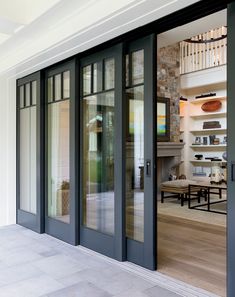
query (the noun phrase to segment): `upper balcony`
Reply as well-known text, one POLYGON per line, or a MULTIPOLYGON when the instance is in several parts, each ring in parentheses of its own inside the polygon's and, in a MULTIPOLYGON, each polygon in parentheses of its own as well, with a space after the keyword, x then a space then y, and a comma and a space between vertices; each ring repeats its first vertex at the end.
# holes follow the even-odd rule
POLYGON ((219 66, 227 64, 227 27, 224 26, 199 35, 198 35, 180 42, 180 73, 183 74, 210 68, 219 66))

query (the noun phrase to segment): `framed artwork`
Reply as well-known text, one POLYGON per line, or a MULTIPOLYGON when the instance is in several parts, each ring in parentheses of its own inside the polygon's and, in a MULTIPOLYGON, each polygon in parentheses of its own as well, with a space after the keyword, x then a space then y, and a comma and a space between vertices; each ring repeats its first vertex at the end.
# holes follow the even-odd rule
POLYGON ((143 89, 141 86, 141 90, 138 86, 138 88, 132 88, 127 91, 126 96, 127 99, 126 104, 126 116, 128 125, 126 125, 127 141, 132 142, 133 142, 135 137, 137 137, 142 140, 143 138, 144 140, 144 100, 143 89))
POLYGON ((170 141, 170 100, 169 98, 161 97, 157 97, 157 141, 160 142, 164 142, 170 141))

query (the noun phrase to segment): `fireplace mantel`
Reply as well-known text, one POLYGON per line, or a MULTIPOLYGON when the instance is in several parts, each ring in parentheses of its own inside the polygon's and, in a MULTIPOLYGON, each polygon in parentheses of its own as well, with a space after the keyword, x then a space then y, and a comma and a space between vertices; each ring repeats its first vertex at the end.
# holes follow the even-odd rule
POLYGON ((183 149, 184 145, 184 143, 178 142, 157 142, 157 157, 174 157, 181 156, 181 150, 183 149))

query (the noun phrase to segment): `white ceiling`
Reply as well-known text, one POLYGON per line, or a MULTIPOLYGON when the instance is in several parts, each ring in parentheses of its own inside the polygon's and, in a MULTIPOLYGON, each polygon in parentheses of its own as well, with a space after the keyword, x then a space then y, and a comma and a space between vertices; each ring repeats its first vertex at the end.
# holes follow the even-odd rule
POLYGON ((45 67, 79 52, 83 51, 124 33, 199 1, 200 0, 118 0, 114 1, 106 0, 0 0, 0 38, 2 42, 0 46, 0 74, 12 71, 19 77, 45 67))
POLYGON ((185 39, 193 37, 193 36, 207 32, 213 29, 219 28, 227 25, 227 11, 226 9, 213 14, 212 14, 208 16, 179 27, 170 30, 158 35, 158 48, 159 48, 172 44, 185 40, 185 39))
POLYGON ((0 44, 1 44, 11 37, 13 37, 17 32, 25 27, 38 18, 47 11, 52 8, 52 7, 61 0, 17 0, 0 0, 0 44))

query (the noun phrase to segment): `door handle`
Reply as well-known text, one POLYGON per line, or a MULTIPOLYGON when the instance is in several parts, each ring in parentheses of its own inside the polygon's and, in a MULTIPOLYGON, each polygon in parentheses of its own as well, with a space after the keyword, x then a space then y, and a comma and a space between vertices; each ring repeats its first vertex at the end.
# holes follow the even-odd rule
POLYGON ((151 160, 147 159, 149 160, 146 160, 146 176, 150 177, 151 175, 151 160))
POLYGON ((232 161, 231 164, 231 181, 235 181, 235 161, 232 161))

